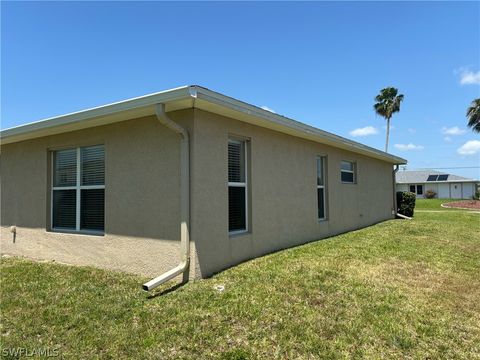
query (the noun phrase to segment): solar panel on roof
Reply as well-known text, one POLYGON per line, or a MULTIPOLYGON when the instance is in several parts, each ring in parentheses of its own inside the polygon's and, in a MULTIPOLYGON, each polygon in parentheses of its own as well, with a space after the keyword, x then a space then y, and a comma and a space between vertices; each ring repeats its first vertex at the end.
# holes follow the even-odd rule
POLYGON ((447 180, 449 175, 447 174, 441 174, 443 175, 439 175, 437 181, 445 181, 447 180))
POLYGON ((429 175, 427 179, 427 181, 437 181, 438 175, 429 175))

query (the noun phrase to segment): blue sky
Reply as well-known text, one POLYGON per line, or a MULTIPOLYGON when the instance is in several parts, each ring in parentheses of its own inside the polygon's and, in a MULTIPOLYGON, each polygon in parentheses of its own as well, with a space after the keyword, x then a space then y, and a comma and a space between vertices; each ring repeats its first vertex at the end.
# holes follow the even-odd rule
MULTIPOLYGON (((252 3, 212 2, 196 3, 126 2, 2 2, 1 27, 1 129, 49 117, 188 84, 198 84, 259 106, 266 106, 278 113, 383 150, 385 140, 384 119, 375 115, 372 109, 373 99, 380 89, 387 86, 396 86, 406 96, 400 112, 393 117, 389 151, 408 159, 410 168, 471 167, 480 165, 480 136, 466 127, 465 111, 471 101, 480 96, 480 2, 354 2, 252 3)), ((480 179, 479 168, 445 171, 480 179)))

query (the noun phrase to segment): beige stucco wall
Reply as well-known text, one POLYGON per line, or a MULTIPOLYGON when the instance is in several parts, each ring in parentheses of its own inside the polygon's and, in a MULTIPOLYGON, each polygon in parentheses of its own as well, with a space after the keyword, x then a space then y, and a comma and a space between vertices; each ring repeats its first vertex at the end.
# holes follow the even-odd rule
MULTIPOLYGON (((1 163, 1 228, 0 249, 2 253, 94 266, 156 276, 179 263, 179 136, 162 126, 154 116, 2 146, 1 163), (48 150, 67 147, 105 143, 106 181, 105 220, 105 236, 49 233, 49 183, 48 150), (15 244, 9 228, 12 224, 18 226, 15 244)), ((206 276, 253 257, 372 224, 392 217, 393 198, 392 166, 384 162, 283 134, 199 110, 184 110, 169 115, 189 129, 191 138, 191 214, 190 233, 192 242, 191 277, 206 276), (230 135, 248 138, 250 151, 249 171, 250 175, 250 233, 229 237, 228 231, 227 141, 230 135), (317 221, 316 176, 316 155, 327 156, 327 186, 328 220, 317 221), (340 179, 340 160, 348 160, 357 162, 357 184, 341 184, 340 179)))
POLYGON ((204 277, 228 267, 253 257, 372 224, 392 217, 393 193, 392 165, 360 155, 276 132, 195 109, 192 175, 192 222, 191 231, 197 250, 197 267, 204 277), (250 139, 250 210, 251 226, 248 234, 229 237, 228 224, 227 142, 230 135, 250 139), (328 220, 319 222, 317 218, 316 175, 316 155, 327 156, 328 178, 327 182, 328 220), (357 162, 357 184, 342 184, 340 180, 340 160, 348 160, 357 162))
MULTIPOLYGON (((89 265, 155 276, 179 263, 180 214, 179 208, 179 136, 163 126, 152 116, 93 128, 1 146, 1 222, 0 249, 3 253, 84 265, 89 265), (95 144, 105 144, 105 236, 52 233, 48 231, 50 219, 49 190, 50 180, 48 155, 50 150, 95 144), (13 224, 18 228, 15 243, 10 228, 13 224)), ((192 109, 171 114, 173 118, 187 127, 192 127, 192 109)))

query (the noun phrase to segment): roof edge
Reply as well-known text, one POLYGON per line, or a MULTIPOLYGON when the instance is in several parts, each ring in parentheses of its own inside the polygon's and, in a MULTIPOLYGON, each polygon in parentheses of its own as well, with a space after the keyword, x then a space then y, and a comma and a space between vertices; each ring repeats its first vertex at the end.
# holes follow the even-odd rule
POLYGON ((326 140, 329 145, 355 152, 369 155, 396 164, 406 164, 407 160, 349 139, 334 134, 317 128, 287 117, 282 115, 277 114, 259 107, 205 88, 200 86, 195 86, 197 89, 197 98, 202 99, 232 108, 238 111, 246 114, 263 118, 278 125, 292 129, 316 138, 318 143, 326 140))
POLYGON ((458 179, 456 180, 436 181, 425 181, 427 180, 419 181, 409 181, 411 182, 403 181, 396 181, 397 184, 430 184, 449 183, 453 183, 470 182, 477 183, 475 182, 480 182, 480 180, 470 179, 458 179))
MULTIPOLYGON (((269 125, 295 132, 299 136, 339 148, 377 158, 395 164, 407 164, 406 160, 402 158, 365 145, 325 131, 289 118, 208 89, 198 85, 188 85, 108 104, 58 116, 48 118, 18 126, 5 129, 0 131, 0 138, 2 145, 74 130, 72 126, 78 126, 80 122, 90 121, 85 127, 96 127, 99 123, 93 120, 129 111, 139 111, 159 103, 172 103, 176 101, 190 99, 201 99, 221 107, 225 107, 240 113, 266 120, 263 124, 266 128, 269 125)), ((195 100, 187 107, 196 107, 195 100)), ((113 122, 122 120, 111 120, 113 122)))
POLYGON ((196 97, 196 90, 191 86, 182 86, 175 88, 128 99, 78 111, 57 116, 47 118, 21 125, 0 130, 0 139, 4 140, 17 135, 28 133, 82 121, 88 119, 109 115, 110 114, 142 107, 152 105, 159 102, 166 102, 187 97, 196 97))

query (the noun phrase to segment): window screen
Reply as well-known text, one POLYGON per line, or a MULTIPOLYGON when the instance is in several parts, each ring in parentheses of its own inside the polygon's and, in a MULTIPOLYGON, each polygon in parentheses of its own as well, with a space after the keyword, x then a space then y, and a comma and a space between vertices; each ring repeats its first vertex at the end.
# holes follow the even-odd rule
POLYGON ((228 145, 228 181, 238 183, 245 182, 245 143, 236 141, 230 141, 228 145))
POLYGON ((228 145, 228 201, 229 205, 228 209, 229 213, 229 233, 246 231, 248 226, 247 221, 247 199, 248 193, 246 175, 246 141, 229 140, 228 145))
POLYGON ((53 228, 70 229, 76 229, 76 190, 57 190, 53 192, 53 228))
POLYGON ((82 230, 100 232, 104 232, 105 158, 103 145, 94 146, 54 151, 53 155, 52 218, 52 229, 59 230, 78 231, 82 230))
POLYGON ((82 185, 104 185, 104 177, 105 173, 104 166, 104 146, 93 146, 89 147, 81 148, 81 175, 82 185))
POLYGON ((80 230, 91 230, 104 231, 104 189, 81 189, 81 219, 80 230))
POLYGON ((246 191, 245 187, 239 187, 229 186, 229 231, 233 231, 246 230, 246 198, 245 200, 246 191))
POLYGON ((56 151, 54 154, 54 186, 60 187, 71 186, 76 186, 77 166, 77 149, 69 149, 67 150, 56 151))

